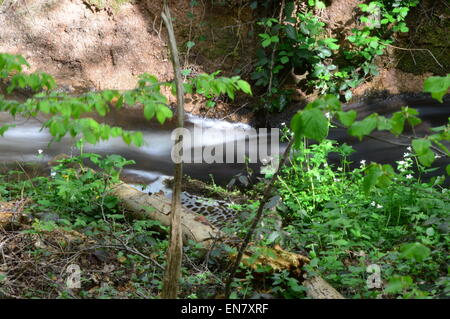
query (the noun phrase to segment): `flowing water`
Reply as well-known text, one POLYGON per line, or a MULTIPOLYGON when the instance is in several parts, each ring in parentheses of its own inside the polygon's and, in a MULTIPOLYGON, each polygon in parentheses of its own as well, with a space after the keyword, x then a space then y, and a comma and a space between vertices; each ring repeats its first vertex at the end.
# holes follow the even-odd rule
MULTIPOLYGON (((119 125, 127 129, 133 129, 142 131, 144 135, 145 145, 140 148, 126 145, 122 140, 117 138, 102 142, 96 145, 86 145, 84 152, 95 152, 101 154, 118 154, 128 159, 133 159, 137 163, 126 168, 123 175, 132 182, 149 185, 147 190, 155 192, 162 188, 162 180, 172 174, 174 166, 171 156, 172 145, 171 134, 174 128, 173 122, 169 122, 162 126, 157 123, 149 123, 141 120, 138 112, 123 111, 109 116, 105 122, 109 124, 119 125)), ((56 143, 49 144, 52 136, 45 130, 41 130, 42 121, 31 119, 13 119, 4 113, 0 113, 0 126, 6 123, 13 123, 17 126, 9 129, 0 140, 0 163, 31 162, 45 164, 59 153, 74 154, 79 153, 73 146, 73 141, 67 137, 56 143), (41 157, 37 156, 40 149, 44 151, 41 157)), ((221 120, 205 119, 187 114, 185 127, 192 133, 200 127, 206 133, 200 138, 196 138, 191 148, 196 150, 206 147, 212 147, 224 144, 224 137, 226 138, 225 145, 247 139, 247 144, 259 138, 249 125, 240 123, 231 123, 221 120)), ((353 145, 358 152, 351 157, 357 164, 361 160, 391 163, 401 159, 406 148, 389 142, 396 141, 389 133, 377 133, 377 136, 388 141, 365 139, 361 142, 346 135, 345 130, 333 129, 330 134, 330 138, 353 145)), ((184 173, 194 178, 209 181, 224 185, 235 175, 246 171, 246 163, 239 163, 193 163, 184 165, 184 173)), ((420 130, 425 131, 430 127, 444 124, 450 115, 450 99, 446 100, 445 104, 440 104, 430 99, 423 99, 409 100, 409 105, 418 109, 425 123, 420 130)), ((363 112, 378 112, 387 116, 392 113, 392 109, 387 109, 373 102, 365 104, 360 103, 347 108, 355 108, 363 112)), ((438 159, 438 165, 448 164, 448 160, 438 159)), ((258 171, 259 163, 249 165, 252 169, 258 171)), ((337 156, 331 156, 332 161, 338 161, 337 156)), ((282 152, 285 146, 281 144, 279 152, 282 152)))

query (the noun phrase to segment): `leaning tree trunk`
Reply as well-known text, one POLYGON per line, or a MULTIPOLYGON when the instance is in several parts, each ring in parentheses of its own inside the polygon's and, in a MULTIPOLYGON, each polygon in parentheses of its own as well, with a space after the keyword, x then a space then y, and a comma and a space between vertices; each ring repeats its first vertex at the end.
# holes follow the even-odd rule
MULTIPOLYGON (((178 293, 179 286, 179 282, 181 275, 182 247, 181 212, 181 203, 180 199, 181 193, 182 169, 182 163, 177 152, 172 153, 175 157, 175 169, 171 210, 170 227, 170 241, 169 248, 167 252, 167 264, 163 281, 162 298, 176 298, 178 293)), ((168 32, 169 44, 171 54, 171 58, 175 75, 175 79, 177 96, 177 123, 178 128, 183 128, 184 122, 184 93, 180 65, 175 37, 172 22, 171 13, 165 1, 161 16, 164 22, 168 32)), ((177 134, 175 144, 180 146, 182 142, 182 134, 177 134)))

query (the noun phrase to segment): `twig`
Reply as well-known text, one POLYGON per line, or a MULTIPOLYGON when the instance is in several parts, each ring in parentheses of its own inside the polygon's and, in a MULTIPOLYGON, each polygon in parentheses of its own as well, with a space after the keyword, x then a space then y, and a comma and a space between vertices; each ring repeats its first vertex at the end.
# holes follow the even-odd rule
POLYGON ((282 157, 282 159, 275 174, 272 177, 269 183, 265 189, 262 200, 260 201, 257 213, 253 220, 250 228, 246 235, 245 239, 240 248, 237 256, 232 268, 228 279, 226 284, 224 296, 228 299, 231 292, 231 285, 242 259, 244 253, 248 246, 257 226, 261 220, 266 203, 269 201, 272 191, 272 189, 277 179, 281 169, 284 165, 288 157, 289 157, 290 151, 294 142, 294 138, 292 138, 289 143, 282 157))
MULTIPOLYGON (((181 189, 183 164, 180 157, 179 153, 175 151, 175 167, 173 188, 172 201, 170 216, 170 240, 169 247, 167 251, 167 262, 165 272, 163 279, 163 288, 161 293, 161 297, 166 299, 168 298, 172 299, 176 298, 179 290, 179 282, 181 275, 182 247, 183 247, 181 221, 181 189)), ((170 11, 166 1, 164 1, 164 8, 161 14, 162 19, 167 29, 172 63, 175 76, 177 103, 177 127, 182 129, 184 125, 184 89, 182 79, 181 70, 177 46, 170 11)), ((176 138, 175 145, 182 145, 183 138, 183 134, 177 134, 176 138)))
MULTIPOLYGON (((443 66, 437 59, 429 49, 419 48, 405 48, 399 47, 389 44, 386 45, 396 49, 407 51, 427 51, 432 57, 438 65, 442 68, 444 68, 443 66)), ((414 60, 414 57, 413 58, 414 60)))
MULTIPOLYGON (((278 42, 274 45, 271 56, 270 71, 270 76, 269 80, 268 89, 269 94, 270 94, 272 90, 273 72, 274 63, 275 55, 275 51, 277 50, 278 46, 278 42)), ((281 24, 282 23, 285 1, 283 0, 281 4, 279 15, 279 24, 281 24)))
POLYGON ((231 113, 220 119, 221 120, 223 120, 232 115, 236 113, 250 103, 247 103, 249 102, 245 103, 237 109, 231 113))

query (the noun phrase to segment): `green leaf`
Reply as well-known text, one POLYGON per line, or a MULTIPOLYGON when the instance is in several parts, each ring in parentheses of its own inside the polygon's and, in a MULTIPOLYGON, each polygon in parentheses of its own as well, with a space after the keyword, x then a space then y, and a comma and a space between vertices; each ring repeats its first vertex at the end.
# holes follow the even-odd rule
POLYGON ((355 120, 357 116, 357 112, 353 110, 346 112, 341 111, 337 112, 337 115, 339 120, 344 126, 348 127, 352 125, 355 120))
POLYGON ((6 125, 0 126, 0 136, 3 136, 6 131, 11 127, 15 127, 15 125, 7 124, 6 125))
POLYGON ((144 106, 144 117, 148 120, 152 119, 154 117, 155 113, 155 104, 151 101, 146 101, 146 103, 144 106))
POLYGON ((88 143, 92 144, 96 144, 98 140, 98 136, 89 128, 85 128, 84 130, 83 128, 83 134, 84 138, 88 143))
POLYGON ((390 279, 388 284, 385 290, 387 293, 392 294, 402 293, 404 289, 406 289, 410 287, 413 283, 412 277, 408 276, 395 276, 390 279))
POLYGON ((51 135, 57 137, 64 136, 66 131, 64 124, 60 121, 59 120, 55 120, 53 121, 52 121, 49 128, 50 130, 51 135))
POLYGON ((252 92, 250 84, 246 81, 242 80, 238 80, 237 83, 238 87, 245 93, 251 95, 252 95, 252 92))
POLYGON ((446 166, 446 171, 448 176, 449 175, 450 177, 450 164, 446 166))
POLYGON ((191 41, 189 41, 186 43, 186 47, 189 49, 190 49, 195 46, 195 42, 191 41))
POLYGON ((265 40, 260 44, 265 48, 267 47, 270 46, 271 42, 271 39, 269 38, 265 40))
POLYGON ((382 130, 391 130, 392 128, 392 126, 391 119, 387 119, 386 117, 382 116, 378 116, 377 125, 377 129, 381 131, 382 130))
POLYGON ((391 126, 392 127, 390 131, 395 135, 397 136, 401 134, 402 133, 404 128, 405 118, 402 112, 395 112, 391 118, 390 120, 391 126))
POLYGON ((286 56, 284 56, 280 58, 280 62, 283 64, 285 64, 289 62, 289 58, 286 56))
POLYGON ((351 136, 355 136, 359 138, 361 141, 363 136, 368 135, 377 127, 377 116, 376 114, 372 114, 361 121, 357 121, 352 124, 348 130, 348 132, 351 136))
POLYGON ((156 111, 156 117, 160 124, 163 124, 167 118, 171 118, 173 115, 172 111, 167 107, 165 106, 160 106, 156 111))
POLYGON ((427 139, 416 139, 412 141, 412 145, 414 150, 418 157, 420 163, 425 166, 428 167, 434 162, 435 156, 434 152, 430 149, 431 147, 431 141, 427 139))
POLYGON ((431 93, 432 97, 437 100, 443 103, 443 96, 447 93, 450 86, 450 74, 449 74, 445 77, 431 77, 427 78, 424 82, 424 92, 431 93))
POLYGON ((370 164, 370 165, 366 170, 366 175, 363 181, 363 190, 366 194, 367 195, 369 194, 371 189, 377 184, 379 178, 383 173, 383 172, 380 167, 376 164, 370 164))
POLYGON ((135 146, 140 147, 143 145, 143 136, 142 132, 136 132, 132 134, 131 135, 131 144, 132 142, 135 146))
POLYGON ((431 145, 431 141, 430 141, 426 139, 416 139, 412 141, 412 144, 413 148, 417 155, 420 155, 426 153, 429 149, 431 145))
POLYGON ((305 137, 313 139, 320 142, 327 137, 329 129, 329 124, 328 120, 320 110, 316 108, 301 111, 294 116, 291 121, 291 128, 296 136, 296 138, 305 137))
POLYGON ((420 262, 424 261, 431 253, 430 249, 422 244, 417 242, 416 243, 412 243, 404 244, 401 246, 400 251, 401 252, 400 257, 407 259, 411 259, 415 261, 420 262))

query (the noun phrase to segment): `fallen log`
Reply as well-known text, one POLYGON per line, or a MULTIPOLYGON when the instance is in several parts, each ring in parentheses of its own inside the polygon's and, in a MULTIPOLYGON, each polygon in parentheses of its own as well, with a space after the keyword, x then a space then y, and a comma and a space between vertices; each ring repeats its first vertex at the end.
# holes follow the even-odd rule
MULTIPOLYGON (((111 188, 112 194, 121 200, 122 205, 128 212, 132 218, 141 219, 151 219, 159 221, 163 226, 170 226, 170 221, 171 201, 161 193, 149 195, 136 189, 125 183, 120 183, 111 188)), ((182 207, 182 213, 181 220, 183 235, 183 240, 186 245, 191 240, 202 245, 207 250, 211 248, 214 242, 221 238, 225 238, 227 236, 213 225, 203 216, 191 211, 187 207, 182 207)), ((261 256, 251 263, 250 268, 256 270, 258 264, 263 265, 270 265, 275 271, 288 270, 295 278, 302 279, 304 274, 303 268, 304 264, 309 262, 308 258, 300 255, 282 250, 281 247, 275 247, 272 251, 273 257, 261 256)), ((316 276, 303 281, 303 285, 308 288, 307 296, 314 299, 345 299, 343 296, 321 277, 316 276)), ((244 265, 250 258, 251 254, 249 251, 243 258, 244 265)), ((235 258, 236 256, 230 255, 229 258, 235 258)), ((266 247, 263 249, 271 249, 266 247)))
MULTIPOLYGON (((170 222, 171 200, 166 197, 161 193, 149 195, 147 193, 141 192, 129 185, 124 183, 116 184, 112 189, 112 194, 121 200, 123 206, 133 218, 140 219, 151 219, 159 221, 164 226, 170 226, 170 222)), ((201 244, 205 249, 209 249, 216 239, 224 237, 224 234, 207 220, 204 216, 197 214, 182 206, 182 215, 181 220, 183 235, 183 242, 186 244, 191 240, 201 244)))

